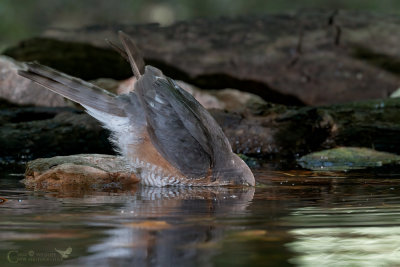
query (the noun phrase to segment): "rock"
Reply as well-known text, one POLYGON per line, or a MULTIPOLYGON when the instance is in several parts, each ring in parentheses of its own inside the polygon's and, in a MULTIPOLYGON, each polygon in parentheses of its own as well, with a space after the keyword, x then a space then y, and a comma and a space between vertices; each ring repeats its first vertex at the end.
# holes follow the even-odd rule
MULTIPOLYGON (((122 87, 125 91, 121 91, 120 87, 121 87, 121 84, 125 84, 129 79, 125 81, 119 81, 109 78, 98 78, 100 79, 92 80, 89 82, 100 87, 101 88, 111 92, 115 94, 119 94, 130 93, 128 92, 132 89, 126 90, 129 88, 122 87)), ((136 82, 136 80, 133 76, 134 81, 136 82)))
POLYGON ((4 54, 13 58, 19 61, 37 61, 44 65, 52 67, 70 75, 81 78, 85 80, 92 80, 100 78, 112 78, 118 80, 128 78, 133 74, 128 64, 116 51, 92 46, 88 44, 73 42, 58 41, 53 39, 43 38, 34 38, 29 40, 23 41, 16 47, 5 49, 4 54))
POLYGON ((330 106, 297 108, 271 104, 263 105, 252 109, 251 112, 238 114, 213 110, 212 114, 224 131, 232 145, 233 150, 237 153, 262 157, 276 156, 281 157, 286 161, 292 158, 307 154, 311 152, 341 146, 374 147, 378 150, 400 154, 400 127, 398 119, 400 115, 400 101, 397 97, 392 99, 366 101, 330 106))
POLYGON ((59 156, 51 158, 40 158, 28 163, 25 174, 26 178, 22 181, 28 188, 37 189, 56 190, 66 186, 77 186, 87 188, 119 188, 139 182, 135 175, 131 173, 125 162, 121 157, 108 155, 94 154, 80 154, 82 155, 63 156, 59 156))
MULTIPOLYGON (((23 105, 28 105, 52 107, 75 106, 72 102, 53 92, 44 88, 29 80, 22 77, 17 74, 17 69, 22 67, 22 64, 6 56, 0 56, 0 97, 12 103, 23 105)), ((241 110, 245 107, 251 105, 255 102, 260 103, 265 103, 259 96, 233 89, 215 90, 203 90, 182 81, 178 81, 178 84, 193 95, 201 104, 207 108, 213 108, 231 110, 241 110)), ((128 79, 120 81, 108 78, 100 78, 90 82, 113 93, 120 94, 129 93, 132 89, 136 80, 135 76, 128 79)))
MULTIPOLYGON (((260 158, 269 158, 274 157, 283 158, 285 162, 308 153, 341 146, 374 147, 378 150, 400 154, 400 129, 398 119, 400 115, 400 100, 396 98, 385 99, 323 107, 309 107, 297 108, 267 103, 263 105, 255 106, 242 112, 232 112, 213 109, 209 111, 222 128, 231 144, 234 152, 260 158)), ((82 153, 92 153, 113 154, 112 146, 108 140, 109 132, 102 128, 98 122, 88 115, 74 109, 48 108, 10 108, 0 110, 0 162, 22 161, 23 162, 40 157, 50 157, 60 155, 68 155, 82 153)))
POLYGON ((0 110, 0 164, 6 164, 10 162, 25 162, 40 157, 47 157, 67 155, 82 153, 93 153, 114 154, 112 146, 108 141, 109 133, 94 119, 81 111, 70 108, 25 107, 23 108, 12 108, 0 110))
MULTIPOLYGON (((264 105, 267 103, 262 98, 256 95, 234 89, 208 90, 201 89, 194 86, 183 81, 176 81, 178 85, 191 94, 207 109, 222 109, 240 112, 247 108, 250 108, 255 105, 264 105)), ((93 80, 92 83, 116 94, 125 94, 130 92, 134 87, 136 80, 135 76, 122 81, 118 81, 111 79, 101 79, 93 80)))
POLYGON ((182 81, 177 81, 178 85, 193 95, 205 108, 210 109, 221 109, 236 112, 242 112, 246 109, 251 108, 255 105, 265 105, 266 103, 262 98, 254 94, 233 89, 208 90, 200 89, 194 86, 189 84, 182 81))
POLYGON ((22 77, 17 74, 17 70, 22 67, 21 63, 16 61, 11 58, 4 56, 0 56, 0 98, 7 100, 9 102, 21 105, 31 105, 42 106, 57 107, 70 105, 63 97, 48 90, 47 90, 28 79, 22 77))
POLYGON ((377 151, 372 149, 353 147, 341 147, 332 149, 320 151, 305 155, 298 160, 298 162, 303 168, 320 171, 343 171, 368 168, 373 167, 380 167, 389 164, 400 164, 400 156, 390 153, 377 151))
MULTIPOLYGON (((178 22, 165 28, 154 24, 148 25, 117 26, 122 30, 131 35, 145 56, 146 62, 163 70, 166 75, 206 89, 216 89, 233 88, 253 93, 270 102, 291 105, 319 105, 381 98, 389 96, 399 86, 400 60, 400 18, 391 15, 349 11, 309 10, 293 13, 232 18, 199 19, 188 22, 178 22)), ((50 29, 43 36, 47 38, 24 41, 18 46, 5 50, 6 54, 22 61, 35 59, 45 64, 85 79, 105 78, 124 79, 131 77, 129 66, 121 64, 119 55, 106 52, 107 45, 104 38, 117 42, 117 31, 114 26, 95 26, 75 30, 61 29, 50 29)))
MULTIPOLYGON (((178 85, 190 93, 206 108, 212 108, 223 109, 225 106, 225 104, 220 102, 217 97, 211 94, 209 90, 202 90, 182 81, 177 81, 178 85)), ((126 94, 133 90, 134 84, 137 80, 134 76, 130 78, 125 80, 119 81, 108 79, 101 78, 101 79, 94 80, 91 82, 105 89, 116 94, 126 94)))
POLYGON ((137 80, 136 77, 131 77, 131 78, 121 81, 120 81, 116 90, 116 93, 119 94, 124 94, 128 93, 133 90, 134 86, 134 84, 137 80))

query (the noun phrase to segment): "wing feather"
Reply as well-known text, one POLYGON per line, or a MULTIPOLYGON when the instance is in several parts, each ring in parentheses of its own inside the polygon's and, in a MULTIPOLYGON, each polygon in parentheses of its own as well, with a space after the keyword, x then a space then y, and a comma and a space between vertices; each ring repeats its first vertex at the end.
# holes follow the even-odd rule
POLYGON ((136 83, 135 88, 146 114, 147 122, 147 129, 152 142, 159 152, 174 166, 184 174, 192 178, 205 177, 212 166, 213 158, 207 137, 209 134, 201 121, 185 103, 178 100, 177 102, 173 101, 177 96, 171 96, 170 90, 174 91, 174 88, 171 89, 171 84, 164 78, 159 70, 148 66, 145 73, 140 80, 136 83))

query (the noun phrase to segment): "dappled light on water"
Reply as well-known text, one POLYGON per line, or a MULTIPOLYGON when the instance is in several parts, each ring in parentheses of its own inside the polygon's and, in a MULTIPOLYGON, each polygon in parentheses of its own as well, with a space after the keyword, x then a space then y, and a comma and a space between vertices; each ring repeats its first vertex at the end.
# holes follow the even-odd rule
POLYGON ((297 254, 288 261, 303 266, 315 266, 316 263, 327 266, 396 266, 400 265, 400 204, 399 206, 378 208, 374 207, 357 209, 358 208, 327 209, 329 210, 315 209, 302 209, 292 213, 288 220, 301 227, 288 231, 296 240, 284 245, 297 254))

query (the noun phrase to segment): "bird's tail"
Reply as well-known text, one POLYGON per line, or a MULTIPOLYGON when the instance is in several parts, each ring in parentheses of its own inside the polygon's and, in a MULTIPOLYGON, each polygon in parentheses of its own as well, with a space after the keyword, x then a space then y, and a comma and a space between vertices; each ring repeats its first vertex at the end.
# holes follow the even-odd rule
POLYGON ((132 68, 134 75, 137 79, 138 80, 144 72, 145 70, 145 63, 142 55, 140 51, 136 45, 133 41, 128 35, 121 31, 119 31, 118 34, 120 40, 123 45, 123 49, 109 40, 107 38, 106 40, 110 46, 129 62, 132 68))
POLYGON ((101 88, 77 78, 72 77, 48 67, 35 63, 25 63, 25 69, 18 71, 18 74, 31 80, 49 89, 50 90, 63 96, 86 107, 87 107, 110 114, 122 117, 126 116, 124 111, 118 102, 115 95, 101 88))
MULTIPOLYGON (((29 79, 47 88, 52 91, 80 104, 88 109, 100 111, 110 115, 114 115, 122 117, 126 117, 123 107, 119 102, 115 95, 101 88, 77 78, 72 77, 48 67, 35 63, 25 63, 25 69, 18 71, 18 74, 29 79)), ((144 61, 138 49, 132 40, 127 35, 120 31, 119 34, 119 38, 123 45, 123 49, 112 43, 110 43, 118 52, 130 62, 133 72, 138 80, 144 71, 144 61)))

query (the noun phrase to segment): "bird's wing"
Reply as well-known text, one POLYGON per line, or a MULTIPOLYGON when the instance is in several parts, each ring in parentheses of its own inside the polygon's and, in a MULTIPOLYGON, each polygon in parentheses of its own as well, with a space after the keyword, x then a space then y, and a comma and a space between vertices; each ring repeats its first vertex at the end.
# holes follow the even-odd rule
POLYGON ((206 176, 213 163, 213 156, 212 149, 208 141, 208 132, 201 121, 191 107, 191 103, 187 101, 184 95, 176 89, 170 79, 158 76, 163 74, 158 70, 148 66, 145 73, 139 81, 135 84, 135 88, 146 114, 147 122, 147 129, 153 144, 164 158, 168 160, 175 167, 190 178, 197 178, 206 176))
POLYGON ((46 67, 37 63, 25 63, 25 70, 19 70, 17 74, 32 80, 48 89, 84 106, 116 116, 125 117, 126 115, 122 105, 117 100, 116 95, 113 94, 101 88, 77 78, 72 77, 48 67, 46 67))

